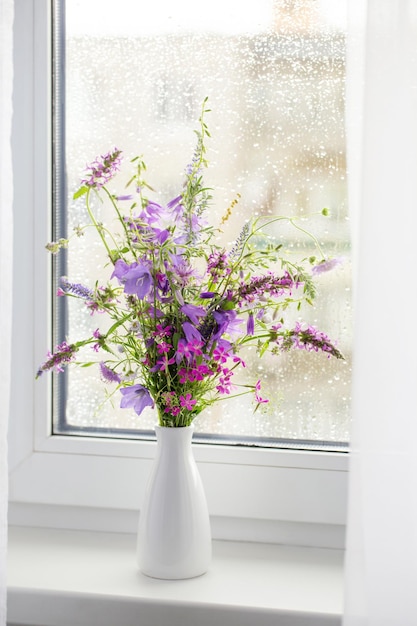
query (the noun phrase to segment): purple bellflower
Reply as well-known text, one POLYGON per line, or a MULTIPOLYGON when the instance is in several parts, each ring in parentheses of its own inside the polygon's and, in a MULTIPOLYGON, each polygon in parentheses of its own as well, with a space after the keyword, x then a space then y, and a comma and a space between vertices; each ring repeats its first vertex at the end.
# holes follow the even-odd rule
POLYGON ((203 343, 201 334, 200 333, 197 328, 190 323, 185 321, 182 325, 183 330, 188 343, 192 344, 195 340, 199 342, 203 343))
POLYGON ((204 307, 191 304, 185 304, 181 307, 181 311, 190 319, 193 324, 198 325, 200 317, 204 317, 206 315, 206 311, 204 307))
POLYGON ((115 264, 115 268, 112 277, 116 276, 123 285, 124 283, 124 292, 130 295, 135 295, 140 299, 144 299, 149 292, 153 283, 152 276, 147 265, 145 264, 133 263, 130 265, 126 264, 123 260, 119 259, 115 264))
POLYGON ((120 405, 121 408, 133 408, 137 415, 140 415, 147 406, 154 408, 154 402, 147 388, 140 384, 130 386, 119 389, 122 395, 122 399, 120 405))

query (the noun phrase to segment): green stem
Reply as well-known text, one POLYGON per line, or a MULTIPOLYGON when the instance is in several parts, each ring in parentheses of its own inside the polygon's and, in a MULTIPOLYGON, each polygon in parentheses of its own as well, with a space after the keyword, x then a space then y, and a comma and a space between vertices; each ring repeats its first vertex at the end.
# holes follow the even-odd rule
POLYGON ((327 258, 326 257, 318 240, 312 233, 306 230, 300 226, 296 223, 294 218, 290 218, 289 220, 294 227, 305 234, 313 240, 323 259, 327 258))
POLYGON ((130 245, 130 234, 125 221, 122 216, 112 194, 111 194, 105 186, 104 185, 102 189, 103 189, 107 195, 111 202, 113 207, 117 214, 119 220, 122 225, 123 228, 125 233, 127 242, 129 243, 129 247, 132 253, 135 257, 136 258, 135 254, 130 245))
POLYGON ((113 257, 111 251, 103 234, 103 229, 98 223, 91 209, 90 203, 89 199, 90 199, 91 188, 89 188, 87 192, 86 203, 87 210, 90 218, 98 233, 106 249, 110 259, 114 258, 113 257))
POLYGON ((241 396, 246 395, 250 393, 254 393, 255 388, 254 386, 246 391, 232 395, 223 396, 216 398, 214 398, 211 402, 211 404, 229 399, 234 399, 241 396))

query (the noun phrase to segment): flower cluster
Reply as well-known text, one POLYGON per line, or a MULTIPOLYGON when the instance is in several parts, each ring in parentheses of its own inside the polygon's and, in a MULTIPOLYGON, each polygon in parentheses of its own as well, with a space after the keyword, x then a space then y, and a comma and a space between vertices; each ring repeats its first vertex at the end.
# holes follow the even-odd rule
MULTIPOLYGON (((244 393, 253 393, 256 407, 269 401, 261 395, 260 380, 240 388, 233 381, 235 370, 245 367, 244 349, 253 344, 261 356, 267 351, 277 354, 293 349, 321 351, 330 357, 344 358, 325 334, 310 326, 285 327, 282 315, 290 303, 312 302, 315 294, 313 275, 322 271, 332 262, 324 257, 318 270, 306 270, 302 265, 283 258, 280 247, 269 243, 263 230, 267 225, 282 220, 293 222, 290 218, 272 217, 246 222, 238 238, 229 251, 214 244, 217 231, 206 222, 206 215, 211 195, 203 183, 202 173, 205 166, 205 139, 209 135, 204 119, 206 110, 204 102, 195 154, 185 170, 185 180, 182 192, 164 206, 146 197, 149 189, 142 177, 144 166, 140 159, 133 159, 134 172, 129 183, 135 187, 135 194, 115 197, 106 186, 119 170, 122 154, 118 148, 93 162, 74 197, 85 197, 88 214, 106 250, 110 267, 108 285, 91 288, 62 277, 57 295, 79 298, 90 314, 105 313, 110 319, 107 332, 93 331, 91 336, 72 344, 62 343, 49 355, 37 374, 53 369, 60 371, 64 365, 74 361, 79 348, 89 345, 103 357, 98 363, 100 379, 119 388, 121 395, 121 407, 132 408, 139 416, 146 407, 156 407, 160 425, 173 427, 186 426, 206 407, 221 399, 244 393), (120 232, 116 235, 97 221, 91 206, 91 193, 104 194, 114 209, 120 232), (133 201, 127 212, 120 208, 120 202, 133 201)), ((56 253, 55 245, 47 248, 56 253)))
POLYGON ((70 345, 65 341, 56 346, 53 352, 48 352, 46 362, 38 369, 37 376, 38 377, 45 371, 55 369, 56 372, 62 372, 64 366, 74 360, 76 351, 78 350, 78 346, 71 344, 70 345))
POLYGON ((116 149, 98 158, 88 167, 86 176, 82 181, 83 185, 93 188, 99 189, 108 183, 119 170, 121 162, 121 150, 116 149))

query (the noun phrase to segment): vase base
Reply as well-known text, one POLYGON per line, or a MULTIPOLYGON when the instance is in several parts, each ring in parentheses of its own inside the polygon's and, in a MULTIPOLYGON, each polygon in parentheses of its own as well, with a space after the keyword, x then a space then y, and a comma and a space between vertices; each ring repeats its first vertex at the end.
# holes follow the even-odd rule
POLYGON ((141 574, 149 578, 160 580, 184 580, 202 577, 208 572, 208 567, 202 571, 198 572, 182 573, 177 572, 169 573, 160 573, 149 571, 139 570, 141 574))

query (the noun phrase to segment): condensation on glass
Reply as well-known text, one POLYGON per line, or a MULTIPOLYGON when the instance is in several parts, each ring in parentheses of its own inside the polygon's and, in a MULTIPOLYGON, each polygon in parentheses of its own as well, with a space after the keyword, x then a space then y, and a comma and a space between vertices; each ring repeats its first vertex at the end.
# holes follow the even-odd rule
MULTIPOLYGON (((318 277, 319 294, 317 307, 300 311, 303 318, 331 335, 345 355, 345 362, 326 359, 323 355, 294 353, 260 360, 254 355, 245 355, 248 363, 245 379, 255 383, 259 377, 270 402, 254 414, 251 396, 223 401, 196 421, 197 432, 240 440, 338 442, 349 441, 351 354, 351 277, 344 124, 345 50, 345 0, 260 0, 244 3, 239 0, 213 0, 205 5, 187 0, 155 0, 145 5, 134 0, 91 0, 87 3, 73 0, 66 4, 64 115, 67 201, 65 220, 68 233, 88 220, 82 204, 71 200, 87 163, 115 146, 123 150, 127 164, 132 156, 142 155, 148 167, 148 183, 156 189, 155 200, 165 202, 180 193, 183 171, 193 153, 196 125, 203 99, 207 96, 211 111, 206 118, 212 137, 208 143, 207 185, 213 189, 212 221, 216 224, 239 193, 241 198, 223 229, 222 241, 228 246, 238 236, 243 222, 251 215, 277 214, 307 218, 304 225, 315 233, 326 252, 344 261, 334 270, 318 277), (330 209, 330 218, 320 216, 323 206, 330 209)), ((69 370, 61 379, 61 413, 54 427, 84 434, 101 432, 130 437, 152 428, 156 418, 151 410, 139 419, 133 412, 119 409, 118 394, 106 399, 106 391, 95 367, 69 370)), ((82 239, 73 239, 64 268, 71 280, 93 286, 105 261, 101 245, 91 228, 82 239)), ((59 324, 69 339, 89 334, 101 324, 99 316, 88 316, 79 302, 64 298, 67 308, 59 324)), ((312 253, 308 240, 278 226, 269 232, 298 258, 312 253)), ((103 223, 111 219, 102 206, 95 206, 103 223)))

